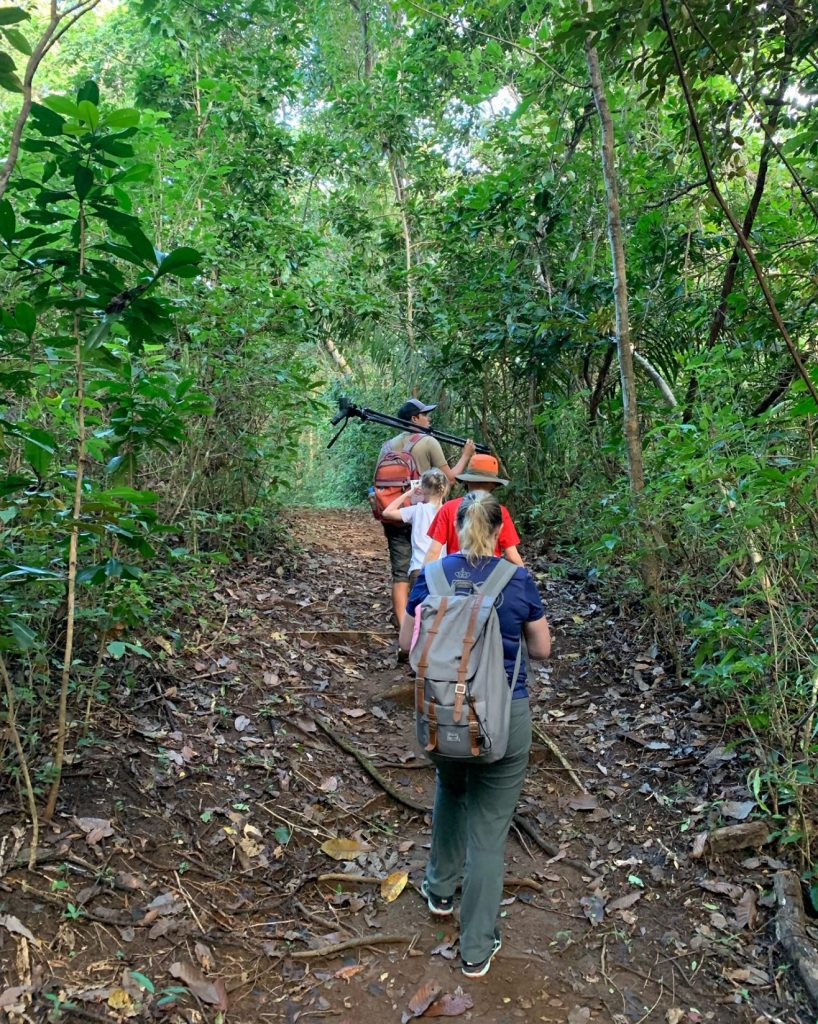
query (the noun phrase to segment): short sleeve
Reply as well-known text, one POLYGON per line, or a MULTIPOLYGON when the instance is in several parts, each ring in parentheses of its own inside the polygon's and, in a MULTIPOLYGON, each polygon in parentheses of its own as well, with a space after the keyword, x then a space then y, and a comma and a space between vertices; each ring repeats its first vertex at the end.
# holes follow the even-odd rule
POLYGON ((498 540, 498 544, 501 552, 510 547, 516 546, 520 543, 520 539, 513 522, 505 506, 501 506, 502 520, 502 525, 498 540))
POLYGON ((413 505, 408 506, 404 506, 398 509, 399 512, 404 523, 410 522, 413 520, 417 506, 413 505))
POLYGON ((436 438, 430 437, 428 445, 428 452, 432 468, 439 468, 448 464, 440 443, 436 438))
POLYGON ((448 535, 447 519, 448 513, 445 503, 437 512, 428 529, 427 534, 432 540, 446 545, 448 535))
POLYGON ((524 569, 525 576, 523 581, 523 587, 524 599, 528 608, 528 613, 524 620, 527 622, 536 621, 544 617, 545 613, 541 598, 535 582, 530 572, 526 569, 524 569))
POLYGON ((407 614, 414 616, 417 606, 421 604, 429 592, 425 577, 425 569, 421 569, 409 596, 406 609, 407 614))

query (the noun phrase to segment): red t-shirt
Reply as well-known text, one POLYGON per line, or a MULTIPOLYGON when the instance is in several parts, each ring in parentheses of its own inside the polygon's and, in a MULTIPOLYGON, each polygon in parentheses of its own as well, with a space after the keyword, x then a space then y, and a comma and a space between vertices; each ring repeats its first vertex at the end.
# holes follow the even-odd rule
MULTIPOLYGON (((444 544, 449 555, 459 552, 459 542, 455 525, 457 512, 463 498, 457 498, 445 502, 438 511, 428 530, 428 534, 433 540, 444 544)), ((519 544, 520 539, 512 520, 505 506, 501 505, 502 524, 495 551, 496 556, 500 557, 505 549, 519 544)))

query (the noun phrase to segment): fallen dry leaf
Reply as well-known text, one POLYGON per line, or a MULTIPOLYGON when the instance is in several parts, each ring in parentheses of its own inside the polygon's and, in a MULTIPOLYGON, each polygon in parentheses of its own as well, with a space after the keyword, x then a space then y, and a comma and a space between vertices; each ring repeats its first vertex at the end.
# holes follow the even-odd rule
POLYGON ((228 1009, 227 995, 222 981, 210 982, 192 963, 176 961, 170 966, 170 974, 184 983, 196 997, 202 1001, 214 1006, 223 1011, 228 1009))
POLYGON ((464 992, 459 985, 452 994, 447 993, 432 1003, 424 1013, 423 1018, 445 1016, 449 1017, 458 1016, 473 1008, 474 1004, 472 997, 464 992))
POLYGON ((355 719, 362 717, 367 714, 366 709, 360 708, 342 708, 341 713, 347 717, 355 719))
POLYGON ((213 970, 215 966, 215 961, 212 953, 208 946, 200 942, 196 942, 194 948, 194 952, 203 970, 208 972, 213 970))
POLYGON ((704 854, 707 843, 709 832, 702 832, 695 836, 690 855, 691 859, 700 859, 704 854))
POLYGON ((350 965, 339 969, 334 973, 333 977, 337 979, 342 979, 348 983, 353 976, 364 969, 364 965, 350 965))
POLYGON ((596 797, 592 794, 583 794, 573 798, 568 801, 568 807, 577 811, 594 811, 598 806, 598 802, 596 797))
POLYGON ((237 732, 242 732, 247 729, 251 722, 250 718, 242 714, 242 715, 237 716, 234 722, 234 727, 237 732))
POLYGON ((380 890, 382 898, 387 902, 392 902, 397 899, 405 887, 408 881, 408 873, 405 871, 398 871, 392 873, 382 881, 380 890))
POLYGON ((767 973, 753 966, 748 967, 725 970, 722 975, 727 979, 735 983, 755 985, 769 985, 771 980, 767 973))
POLYGON ((679 1024, 685 1018, 685 1011, 681 1008, 677 1007, 673 1007, 666 1010, 665 1016, 666 1024, 679 1024))
POLYGON ((435 1001, 442 991, 440 984, 431 980, 426 982, 418 988, 411 998, 406 1009, 403 1013, 401 1019, 401 1024, 405 1024, 413 1018, 422 1016, 427 1008, 435 1001))
POLYGON ((108 997, 107 1002, 108 1006, 115 1011, 122 1012, 132 1011, 134 1008, 132 998, 129 993, 122 988, 115 988, 108 997))
POLYGON ((635 891, 616 899, 607 904, 605 909, 607 913, 626 910, 638 901, 645 894, 641 891, 635 891))
POLYGON ((575 1006, 569 1013, 567 1020, 568 1024, 586 1024, 590 1021, 591 1011, 589 1007, 583 1007, 575 1006))
POLYGON ((363 853, 369 852, 370 848, 357 840, 337 837, 326 841, 321 845, 320 850, 330 857, 336 860, 348 860, 353 859, 363 853))
POLYGON ((441 943, 432 949, 429 956, 440 955, 448 960, 452 960, 456 956, 458 940, 456 936, 452 935, 446 935, 441 943))
POLYGON ((80 818, 74 817, 73 822, 86 834, 86 843, 89 845, 94 845, 102 839, 111 836, 114 831, 110 819, 105 819, 93 817, 84 817, 80 818))
POLYGON ((726 896, 733 900, 737 900, 741 897, 743 890, 739 885, 725 881, 713 881, 705 880, 699 882, 699 886, 707 891, 726 896))
POLYGON ((720 809, 723 816, 732 818, 741 821, 745 820, 756 806, 755 801, 749 800, 744 802, 730 801, 724 801, 721 805, 720 809))
POLYGON ((752 928, 756 918, 758 897, 757 892, 753 889, 747 889, 735 909, 735 923, 739 929, 748 928, 752 928))
POLYGON ((36 938, 26 926, 15 916, 6 914, 7 915, 0 915, 0 927, 4 928, 9 932, 13 934, 17 934, 35 943, 37 942, 36 938))
POLYGON ((339 784, 337 776, 332 776, 328 777, 321 782, 320 787, 321 791, 328 793, 336 792, 339 784))

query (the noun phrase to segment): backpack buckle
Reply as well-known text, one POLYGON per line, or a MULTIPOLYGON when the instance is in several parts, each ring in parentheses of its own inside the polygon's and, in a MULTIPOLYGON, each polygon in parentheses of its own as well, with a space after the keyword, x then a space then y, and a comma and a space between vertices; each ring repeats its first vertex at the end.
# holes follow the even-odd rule
POLYGON ((466 683, 455 683, 455 693, 461 695, 465 695, 467 691, 466 683))

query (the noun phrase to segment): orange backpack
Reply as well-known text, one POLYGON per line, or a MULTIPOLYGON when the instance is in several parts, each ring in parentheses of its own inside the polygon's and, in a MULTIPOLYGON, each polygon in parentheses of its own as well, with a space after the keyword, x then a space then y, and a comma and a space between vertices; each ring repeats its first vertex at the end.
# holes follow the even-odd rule
POLYGON ((370 501, 374 517, 380 521, 384 509, 401 493, 408 491, 412 481, 420 478, 420 472, 412 452, 415 445, 425 434, 415 433, 410 436, 402 451, 394 451, 390 446, 392 441, 387 441, 382 448, 376 466, 373 485, 370 491, 370 501))

